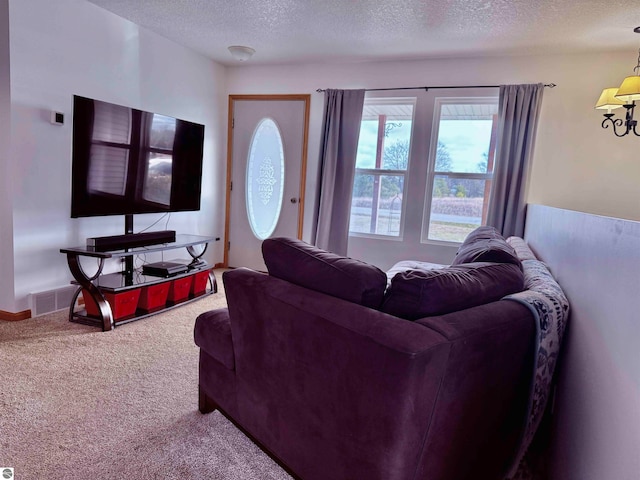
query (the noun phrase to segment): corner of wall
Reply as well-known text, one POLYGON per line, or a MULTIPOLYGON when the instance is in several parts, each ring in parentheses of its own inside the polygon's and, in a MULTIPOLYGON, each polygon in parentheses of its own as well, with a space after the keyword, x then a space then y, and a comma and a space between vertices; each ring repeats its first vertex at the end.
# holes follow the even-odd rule
POLYGON ((8 0, 0 0, 0 183, 0 270, 2 274, 0 278, 0 310, 15 311, 14 284, 13 221, 13 214, 10 175, 11 169, 10 156, 11 124, 10 65, 9 9, 8 0))

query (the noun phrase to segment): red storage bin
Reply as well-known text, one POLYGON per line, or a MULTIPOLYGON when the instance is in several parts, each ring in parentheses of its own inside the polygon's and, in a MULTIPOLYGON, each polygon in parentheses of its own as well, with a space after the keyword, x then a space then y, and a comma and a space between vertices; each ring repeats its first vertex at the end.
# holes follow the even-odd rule
POLYGON ((206 270, 197 272, 193 276, 193 280, 191 288, 191 295, 195 297, 201 295, 205 293, 209 277, 209 270, 206 270))
POLYGON ((159 310, 165 307, 167 300, 171 282, 164 282, 158 284, 150 285, 142 288, 138 305, 138 308, 144 312, 147 313, 159 310))
MULTIPOLYGON (((141 289, 137 288, 115 293, 109 292, 103 292, 104 297, 110 305, 112 311, 113 319, 117 320, 135 316, 141 289)), ((83 297, 85 304, 87 315, 96 317, 100 316, 98 308, 96 303, 86 290, 83 289, 83 297)))
POLYGON ((168 301, 173 303, 177 303, 188 299, 192 281, 192 276, 185 276, 171 281, 168 294, 168 301))

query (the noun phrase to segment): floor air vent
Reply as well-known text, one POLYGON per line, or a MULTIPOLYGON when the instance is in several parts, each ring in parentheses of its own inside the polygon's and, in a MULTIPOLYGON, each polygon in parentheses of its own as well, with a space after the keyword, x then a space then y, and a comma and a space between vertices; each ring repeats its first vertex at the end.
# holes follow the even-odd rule
POLYGON ((33 317, 58 310, 69 308, 72 299, 76 289, 76 286, 67 286, 60 288, 31 294, 31 308, 33 317))

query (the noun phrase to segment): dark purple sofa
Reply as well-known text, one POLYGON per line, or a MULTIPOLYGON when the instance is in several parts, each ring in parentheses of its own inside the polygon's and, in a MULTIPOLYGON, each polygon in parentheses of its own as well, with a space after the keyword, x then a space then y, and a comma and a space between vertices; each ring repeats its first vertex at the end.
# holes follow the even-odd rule
POLYGON ((416 269, 396 274, 387 286, 387 276, 376 267, 328 253, 294 239, 269 239, 262 246, 269 275, 246 269, 229 270, 222 275, 229 308, 206 312, 197 318, 194 336, 200 351, 199 378, 199 408, 203 414, 218 408, 295 477, 307 480, 405 480, 504 479, 516 455, 526 422, 533 371, 536 331, 533 315, 524 304, 500 298, 523 289, 522 266, 514 250, 492 229, 478 229, 460 249, 453 266, 438 272, 416 269))

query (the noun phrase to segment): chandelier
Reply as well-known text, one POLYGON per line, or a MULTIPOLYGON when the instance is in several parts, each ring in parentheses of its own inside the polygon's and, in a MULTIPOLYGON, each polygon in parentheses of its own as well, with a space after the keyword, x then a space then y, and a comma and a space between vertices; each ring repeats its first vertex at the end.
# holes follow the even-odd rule
MULTIPOLYGON (((640 136, 640 132, 636 129, 638 121, 634 119, 635 100, 640 100, 640 51, 639 49, 637 64, 633 69, 635 74, 625 78, 619 88, 605 88, 602 92, 595 107, 597 109, 603 109, 608 111, 604 115, 605 118, 602 122, 602 128, 607 128, 612 127, 614 134, 619 137, 625 136, 632 132, 637 136, 640 136), (615 114, 611 111, 619 108, 624 108, 625 112, 624 119, 620 118, 614 118, 615 114)), ((634 33, 640 33, 640 27, 634 29, 634 33)))

